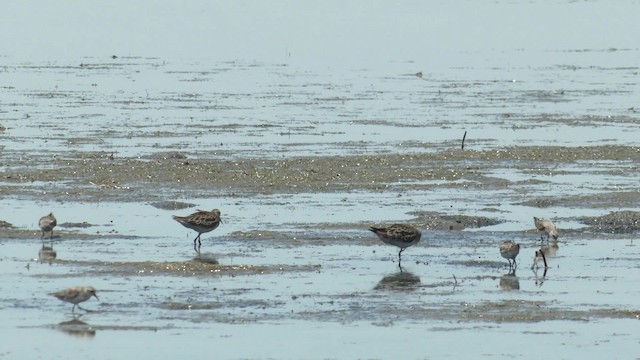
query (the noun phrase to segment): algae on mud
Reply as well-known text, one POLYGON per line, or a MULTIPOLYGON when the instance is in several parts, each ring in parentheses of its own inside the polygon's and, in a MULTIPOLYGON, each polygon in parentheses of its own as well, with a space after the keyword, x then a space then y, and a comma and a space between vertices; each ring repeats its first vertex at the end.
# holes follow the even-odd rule
POLYGON ((594 217, 584 217, 581 219, 585 224, 590 225, 591 229, 596 232, 619 233, 632 233, 640 231, 640 212, 634 211, 616 211, 605 215, 594 217))
POLYGON ((176 194, 176 188, 208 193, 213 191, 231 196, 249 193, 268 194, 283 193, 353 191, 384 191, 390 188, 401 190, 424 190, 442 188, 502 188, 515 185, 508 181, 488 175, 498 167, 514 168, 527 172, 558 172, 557 164, 578 165, 583 161, 609 160, 630 162, 629 172, 637 172, 640 161, 640 147, 603 145, 583 147, 517 147, 494 150, 441 151, 429 153, 340 156, 326 156, 277 159, 215 159, 200 153, 192 160, 176 159, 169 157, 146 160, 135 158, 122 158, 110 159, 104 152, 64 153, 52 157, 46 169, 29 165, 33 160, 28 157, 8 156, 8 170, 0 189, 8 194, 37 196, 45 190, 51 198, 66 198, 73 196, 86 201, 108 200, 129 201, 166 201, 171 194, 176 194))
MULTIPOLYGON (((222 276, 255 275, 294 272, 313 272, 322 270, 322 265, 288 265, 284 264, 256 265, 222 265, 209 261, 198 261, 197 259, 193 261, 171 262, 167 261, 161 262, 151 261, 129 262, 105 261, 90 261, 60 260, 54 260, 56 264, 73 267, 83 267, 82 272, 88 276, 93 275, 108 274, 111 276, 157 276, 161 275, 182 276, 222 276)), ((50 277, 66 277, 71 274, 56 275, 52 274, 37 275, 37 276, 50 277)))

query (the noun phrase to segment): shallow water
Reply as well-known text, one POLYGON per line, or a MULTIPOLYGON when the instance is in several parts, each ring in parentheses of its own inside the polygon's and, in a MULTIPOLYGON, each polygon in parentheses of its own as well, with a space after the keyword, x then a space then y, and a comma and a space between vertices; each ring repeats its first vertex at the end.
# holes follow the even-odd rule
POLYGON ((81 38, 97 22, 93 9, 80 6, 50 10, 76 14, 77 22, 67 30, 45 31, 48 20, 28 2, 13 10, 27 14, 31 42, 15 31, 15 16, 0 23, 14 38, 16 51, 1 56, 0 139, 0 218, 14 226, 0 229, 1 358, 123 358, 135 351, 143 358, 214 355, 219 358, 527 358, 551 352, 555 358, 637 357, 639 309, 637 303, 638 233, 606 234, 584 224, 581 218, 622 210, 638 210, 639 123, 636 3, 597 1, 561 4, 544 1, 524 4, 495 2, 476 9, 471 3, 379 4, 338 11, 324 3, 314 5, 314 17, 296 3, 256 3, 250 6, 190 3, 178 12, 167 5, 127 4, 131 30, 139 27, 140 38, 123 33, 119 11, 103 8, 104 17, 118 19, 104 28, 122 47, 81 38), (404 252, 402 273, 397 264, 397 249, 378 242, 367 225, 408 221, 423 229, 422 241, 404 252), (200 257, 192 249, 194 233, 171 220, 171 215, 221 208, 224 224, 204 236, 200 257), (531 217, 553 218, 561 230, 557 253, 548 255, 549 269, 530 269, 540 239, 531 217), (95 286, 100 297, 81 304, 90 311, 74 319, 69 305, 46 294, 78 284, 95 286), (53 240, 55 259, 43 254, 36 220, 52 210, 58 219, 53 240), (515 277, 498 251, 499 243, 510 238, 522 245, 515 277), (237 27, 251 17, 273 37, 256 42, 256 27, 237 27), (43 38, 61 41, 45 55, 31 50, 43 38), (145 14, 148 9, 163 19, 190 25, 160 27, 145 14), (194 206, 170 211, 154 203, 177 200, 194 206), (217 33, 220 22, 230 30, 213 46, 205 34, 217 33), (491 219, 490 226, 463 228, 465 219, 491 219), (141 40, 154 30, 164 43, 141 40), (305 19, 317 27, 288 28, 305 19), (196 32, 189 26, 209 13, 196 32))

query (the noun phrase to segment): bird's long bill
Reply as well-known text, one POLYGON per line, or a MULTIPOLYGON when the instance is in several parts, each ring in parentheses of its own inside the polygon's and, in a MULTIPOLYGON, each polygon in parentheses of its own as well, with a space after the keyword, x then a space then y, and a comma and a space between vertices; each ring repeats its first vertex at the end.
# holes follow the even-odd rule
POLYGON ((93 296, 99 301, 100 301, 97 295, 97 294, 94 293, 93 296))

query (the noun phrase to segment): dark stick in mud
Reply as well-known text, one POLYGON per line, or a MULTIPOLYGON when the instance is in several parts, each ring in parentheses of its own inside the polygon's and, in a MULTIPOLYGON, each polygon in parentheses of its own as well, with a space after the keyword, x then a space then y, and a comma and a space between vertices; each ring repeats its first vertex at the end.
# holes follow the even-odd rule
POLYGON ((541 254, 544 264, 546 270, 548 267, 546 260, 546 258, 542 247, 541 246, 540 253, 541 254))

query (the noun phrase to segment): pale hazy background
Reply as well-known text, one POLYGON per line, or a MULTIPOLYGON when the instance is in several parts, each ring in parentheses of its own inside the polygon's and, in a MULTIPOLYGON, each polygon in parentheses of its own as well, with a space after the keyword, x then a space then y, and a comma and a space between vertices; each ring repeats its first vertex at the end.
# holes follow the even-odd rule
POLYGON ((640 6, 637 1, 533 1, 344 1, 101 1, 4 2, 0 7, 0 54, 26 59, 67 59, 88 56, 151 56, 169 59, 206 58, 217 61, 240 60, 298 63, 308 66, 342 66, 356 68, 394 61, 417 61, 436 67, 462 65, 473 60, 475 66, 488 61, 486 50, 494 50, 491 54, 499 57, 500 51, 520 49, 528 53, 526 61, 539 61, 552 56, 549 52, 573 49, 627 48, 638 44, 640 6), (459 54, 479 52, 483 55, 466 57, 459 54))

